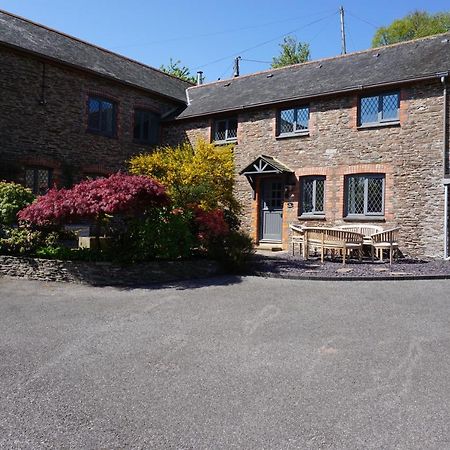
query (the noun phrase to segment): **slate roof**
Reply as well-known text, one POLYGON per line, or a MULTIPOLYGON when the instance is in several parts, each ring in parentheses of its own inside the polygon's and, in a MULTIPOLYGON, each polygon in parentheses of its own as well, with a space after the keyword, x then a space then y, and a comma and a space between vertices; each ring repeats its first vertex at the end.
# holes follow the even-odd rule
POLYGON ((12 47, 21 49, 32 53, 95 73, 169 98, 186 104, 186 90, 191 84, 158 70, 122 56, 72 37, 4 11, 0 10, 0 42, 12 47))
POLYGON ((180 119, 279 103, 292 100, 298 100, 373 87, 435 77, 437 73, 450 71, 450 32, 440 35, 344 55, 266 71, 222 81, 191 87, 187 90, 188 98, 188 107, 177 117, 180 119))

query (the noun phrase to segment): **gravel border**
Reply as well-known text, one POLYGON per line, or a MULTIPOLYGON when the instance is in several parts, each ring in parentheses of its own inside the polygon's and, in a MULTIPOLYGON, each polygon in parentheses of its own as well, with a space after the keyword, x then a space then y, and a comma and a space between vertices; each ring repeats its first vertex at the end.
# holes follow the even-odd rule
POLYGON ((388 262, 365 260, 361 262, 352 259, 344 266, 339 258, 333 261, 328 258, 322 265, 319 258, 312 258, 305 260, 299 256, 293 256, 286 252, 258 252, 254 255, 252 262, 252 274, 261 277, 328 281, 329 280, 349 281, 394 280, 427 279, 450 279, 450 261, 442 260, 421 260, 404 258, 396 261, 390 266, 388 262))

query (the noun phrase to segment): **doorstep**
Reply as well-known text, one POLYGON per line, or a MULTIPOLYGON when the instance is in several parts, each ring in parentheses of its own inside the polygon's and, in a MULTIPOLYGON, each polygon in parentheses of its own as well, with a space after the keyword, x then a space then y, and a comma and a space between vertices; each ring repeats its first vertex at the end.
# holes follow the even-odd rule
POLYGON ((279 252, 283 251, 283 248, 281 243, 271 243, 265 242, 263 243, 259 243, 255 248, 258 253, 260 251, 265 252, 279 252))

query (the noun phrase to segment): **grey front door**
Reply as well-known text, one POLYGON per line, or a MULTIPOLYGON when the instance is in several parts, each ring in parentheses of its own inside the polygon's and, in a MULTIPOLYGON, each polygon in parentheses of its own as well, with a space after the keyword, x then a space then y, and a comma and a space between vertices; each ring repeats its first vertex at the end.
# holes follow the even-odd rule
POLYGON ((282 236, 282 220, 283 198, 283 184, 280 178, 276 178, 274 179, 269 179, 261 180, 260 187, 261 196, 260 209, 260 219, 261 224, 260 231, 260 241, 272 241, 281 242, 282 236))

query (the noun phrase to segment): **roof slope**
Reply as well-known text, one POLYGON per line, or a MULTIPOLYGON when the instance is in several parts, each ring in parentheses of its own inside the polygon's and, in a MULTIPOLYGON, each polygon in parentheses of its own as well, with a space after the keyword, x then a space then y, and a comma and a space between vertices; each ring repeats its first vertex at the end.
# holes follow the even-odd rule
POLYGON ((291 66, 189 88, 187 92, 189 102, 188 106, 177 118, 186 118, 223 112, 292 100, 326 95, 332 93, 434 76, 440 72, 450 71, 450 33, 435 36, 379 48, 291 66))
POLYGON ((0 42, 13 47, 22 49, 33 53, 96 73, 152 92, 181 102, 186 103, 186 90, 191 84, 153 68, 93 45, 1 10, 0 11, 0 42))

